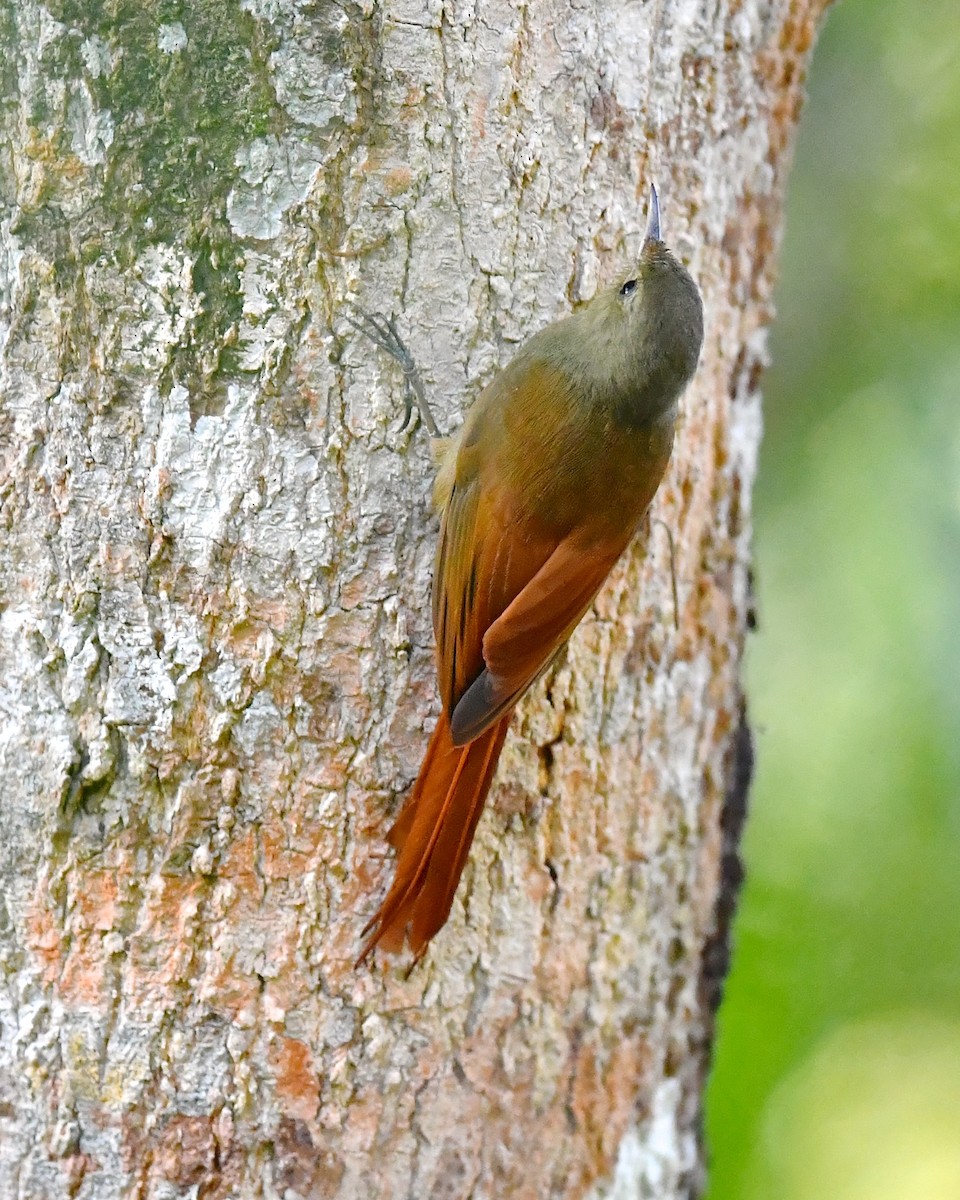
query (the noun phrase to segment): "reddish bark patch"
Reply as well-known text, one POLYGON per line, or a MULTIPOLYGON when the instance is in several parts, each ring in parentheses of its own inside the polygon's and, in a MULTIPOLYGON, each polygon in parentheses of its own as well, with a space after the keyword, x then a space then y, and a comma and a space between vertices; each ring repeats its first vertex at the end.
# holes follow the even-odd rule
POLYGON ((310 1121, 316 1117, 320 1101, 319 1082, 310 1049, 303 1041, 280 1035, 271 1050, 270 1060, 275 1072, 275 1083, 277 1095, 283 1102, 288 1113, 299 1121, 310 1121))

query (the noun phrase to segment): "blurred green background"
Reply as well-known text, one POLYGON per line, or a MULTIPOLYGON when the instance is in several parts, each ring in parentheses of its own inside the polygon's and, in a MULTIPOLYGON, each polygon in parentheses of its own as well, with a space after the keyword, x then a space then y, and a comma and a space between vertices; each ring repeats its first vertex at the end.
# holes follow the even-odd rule
POLYGON ((766 430, 755 507, 760 632, 750 641, 748 677, 759 762, 744 850, 748 868, 708 1102, 712 1173, 709 1200, 960 1200, 960 0, 843 0, 830 11, 815 54, 790 189, 772 368, 764 385, 766 430))

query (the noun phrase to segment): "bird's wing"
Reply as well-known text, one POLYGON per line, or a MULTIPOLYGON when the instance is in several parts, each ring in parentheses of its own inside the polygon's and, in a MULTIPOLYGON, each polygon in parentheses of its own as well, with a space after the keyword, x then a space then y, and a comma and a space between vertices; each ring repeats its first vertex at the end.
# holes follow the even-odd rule
POLYGON ((445 710, 451 715, 463 695, 484 670, 483 641, 487 631, 537 573, 555 549, 555 541, 548 536, 539 535, 511 510, 509 499, 499 492, 482 489, 478 478, 455 482, 444 510, 436 562, 433 601, 433 615, 437 649, 438 678, 445 710))
POLYGON ((455 744, 461 745, 477 737, 513 707, 568 640, 630 538, 586 546, 573 534, 561 540, 533 577, 488 628, 482 642, 483 668, 459 699, 451 717, 451 732, 455 744))
POLYGON ((577 408, 565 375, 541 361, 514 362, 479 399, 442 470, 438 489, 442 512, 434 581, 433 610, 440 687, 455 746, 478 736, 515 704, 568 638, 632 535, 632 528, 610 535, 608 521, 599 537, 592 512, 578 509, 570 527, 551 522, 543 497, 554 455, 570 451, 571 415, 577 408), (553 427, 542 428, 543 411, 555 418, 553 427))

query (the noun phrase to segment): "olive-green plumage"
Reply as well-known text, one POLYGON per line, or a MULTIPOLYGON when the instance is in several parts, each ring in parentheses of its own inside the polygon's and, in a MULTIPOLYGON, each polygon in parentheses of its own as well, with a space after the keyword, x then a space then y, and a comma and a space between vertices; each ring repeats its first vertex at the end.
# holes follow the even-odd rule
POLYGON ((434 494, 441 520, 433 593, 433 615, 443 710, 414 789, 389 839, 399 852, 395 883, 370 927, 374 930, 366 948, 400 949, 406 934, 417 957, 446 920, 514 705, 565 643, 638 526, 662 478, 672 448, 678 397, 695 371, 703 337, 702 304, 694 281, 661 241, 655 192, 651 224, 635 271, 574 314, 538 332, 479 396, 458 434, 438 446, 440 467, 434 494))

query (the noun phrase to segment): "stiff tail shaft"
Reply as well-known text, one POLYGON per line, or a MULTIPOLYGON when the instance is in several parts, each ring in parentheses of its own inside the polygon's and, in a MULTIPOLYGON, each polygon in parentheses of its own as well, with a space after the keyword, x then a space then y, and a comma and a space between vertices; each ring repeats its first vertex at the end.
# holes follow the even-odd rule
POLYGON ((448 717, 442 714, 436 726, 414 788, 388 838, 398 853, 394 880, 389 893, 364 933, 371 933, 358 961, 362 962, 377 945, 390 953, 400 952, 406 935, 416 960, 422 956, 430 940, 446 922, 512 715, 508 714, 468 745, 454 747, 448 717))

